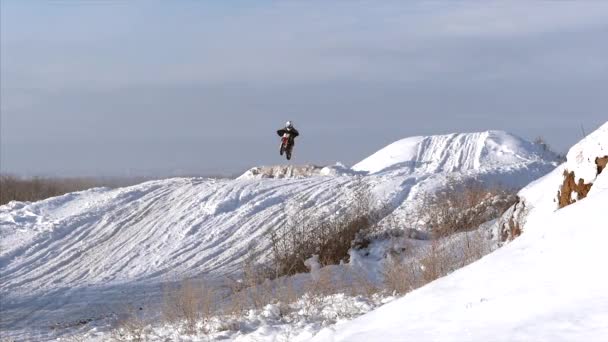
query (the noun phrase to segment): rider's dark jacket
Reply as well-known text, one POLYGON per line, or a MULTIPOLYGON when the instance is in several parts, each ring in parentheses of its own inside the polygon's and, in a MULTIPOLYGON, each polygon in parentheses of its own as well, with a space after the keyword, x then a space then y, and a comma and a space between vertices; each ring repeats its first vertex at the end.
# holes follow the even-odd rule
POLYGON ((279 129, 277 132, 277 133, 281 138, 285 133, 289 133, 290 135, 290 144, 293 145, 294 143, 294 138, 300 135, 299 134, 299 133, 295 128, 291 127, 293 128, 287 128, 279 129))

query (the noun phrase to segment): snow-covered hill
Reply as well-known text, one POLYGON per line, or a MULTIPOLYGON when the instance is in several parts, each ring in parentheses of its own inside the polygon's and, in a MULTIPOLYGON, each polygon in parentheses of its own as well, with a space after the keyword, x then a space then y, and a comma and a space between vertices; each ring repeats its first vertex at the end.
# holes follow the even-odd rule
POLYGON ((541 179, 532 183, 519 193, 529 207, 522 236, 506 246, 476 262, 355 320, 320 332, 313 340, 318 341, 583 341, 608 341, 608 275, 605 271, 608 252, 605 245, 608 240, 608 223, 604 212, 608 209, 608 172, 597 173, 602 169, 597 161, 608 155, 608 122, 570 150, 567 163, 541 179), (592 184, 587 197, 559 210, 556 198, 557 192, 564 179, 564 169, 580 175, 585 183, 592 184))
POLYGON ((503 132, 477 133, 409 139, 418 143, 397 143, 358 164, 353 170, 337 165, 294 178, 260 178, 247 174, 235 180, 217 180, 198 178, 181 178, 149 182, 122 189, 95 189, 66 195, 34 203, 12 203, 0 207, 0 284, 1 308, 0 329, 14 336, 27 336, 33 331, 46 331, 50 325, 91 316, 102 317, 115 304, 127 300, 136 304, 157 301, 162 283, 188 276, 205 275, 209 280, 237 272, 246 255, 253 249, 267 250, 268 242, 264 237, 265 231, 281 226, 289 215, 304 210, 332 215, 350 202, 352 192, 362 179, 370 186, 378 201, 399 210, 406 210, 425 191, 430 191, 449 176, 474 177, 487 181, 515 186, 522 186, 555 168, 554 156, 545 153, 536 146, 503 132))
POLYGON ((520 138, 501 131, 488 131, 478 133, 456 134, 410 137, 391 144, 377 152, 368 158, 353 166, 354 170, 375 173, 394 168, 405 169, 411 172, 426 173, 449 172, 472 170, 477 170, 542 161, 555 157, 551 152, 544 150, 542 146, 533 144, 520 138))

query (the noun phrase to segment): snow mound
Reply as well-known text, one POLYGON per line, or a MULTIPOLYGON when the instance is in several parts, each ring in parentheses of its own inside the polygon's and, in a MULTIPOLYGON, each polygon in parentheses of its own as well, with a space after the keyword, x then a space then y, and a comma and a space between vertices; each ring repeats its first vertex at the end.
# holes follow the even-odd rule
POLYGON ((352 167, 355 171, 366 171, 370 173, 376 173, 397 168, 407 168, 413 173, 431 173, 473 170, 540 161, 555 161, 556 156, 541 147, 513 135, 500 131, 487 131, 485 132, 412 137, 401 140, 391 144, 362 161, 352 167))

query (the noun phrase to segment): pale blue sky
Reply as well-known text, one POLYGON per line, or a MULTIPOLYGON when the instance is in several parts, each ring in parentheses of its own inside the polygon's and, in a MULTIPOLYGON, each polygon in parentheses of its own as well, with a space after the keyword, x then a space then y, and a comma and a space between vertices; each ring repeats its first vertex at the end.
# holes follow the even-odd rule
POLYGON ((206 173, 231 174, 255 165, 283 163, 277 152, 276 129, 290 118, 302 132, 295 151, 295 163, 356 162, 390 142, 407 136, 493 129, 506 130, 530 139, 542 134, 560 152, 581 138, 580 125, 589 131, 608 119, 608 1, 512 1, 506 2, 402 1, 75 1, 1 1, 1 86, 0 171, 24 174, 99 175, 206 173))

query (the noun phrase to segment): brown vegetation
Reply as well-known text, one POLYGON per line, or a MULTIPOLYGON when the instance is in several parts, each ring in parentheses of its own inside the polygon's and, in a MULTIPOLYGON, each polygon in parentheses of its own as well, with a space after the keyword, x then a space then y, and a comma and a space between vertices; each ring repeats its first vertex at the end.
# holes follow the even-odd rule
POLYGON ((354 240, 361 234, 371 230, 378 217, 373 208, 372 197, 366 185, 361 182, 355 188, 350 207, 344 209, 340 216, 331 218, 309 214, 302 210, 298 210, 296 214, 288 218, 287 224, 279 229, 270 231, 269 235, 272 251, 271 257, 276 277, 309 271, 304 262, 313 255, 318 255, 321 265, 338 264, 342 261, 348 261, 349 256, 348 252, 351 248, 354 240))
POLYGON ((384 286, 388 291, 399 294, 404 294, 409 292, 416 288, 417 278, 417 272, 411 263, 404 262, 396 257, 391 257, 386 262, 383 273, 383 278, 384 286))
MULTIPOLYGON (((142 342, 149 340, 151 330, 149 324, 141 319, 136 308, 129 306, 126 311, 126 315, 118 323, 117 327, 111 332, 111 340, 119 342, 126 341, 142 342)), ((75 338, 78 336, 74 336, 71 338, 75 338)))
POLYGON ((199 322, 203 322, 208 319, 215 313, 217 304, 215 288, 206 286, 204 282, 194 279, 186 279, 181 282, 177 288, 166 287, 164 290, 164 296, 163 315, 166 321, 173 323, 182 323, 184 332, 191 335, 197 333, 197 326, 199 322))
POLYGON ((433 240, 430 247, 420 261, 421 269, 421 280, 424 285, 435 280, 447 274, 449 270, 450 263, 449 256, 438 244, 437 240, 433 240))
POLYGON ((23 179, 7 175, 0 175, 0 205, 5 204, 11 201, 35 201, 51 197, 62 195, 66 193, 87 189, 95 186, 95 183, 90 180, 84 179, 61 179, 41 178, 23 179))
POLYGON ((426 220, 431 232, 435 238, 444 237, 459 232, 467 231, 476 228, 483 223, 499 217, 518 200, 514 191, 504 188, 496 187, 488 188, 479 182, 471 181, 462 183, 451 179, 445 188, 434 193, 426 196, 421 212, 426 214, 426 220))
POLYGON ((56 178, 44 177, 22 178, 11 175, 0 175, 0 206, 11 201, 27 201, 31 202, 62 195, 72 192, 85 190, 96 187, 109 187, 111 188, 136 184, 143 182, 148 179, 139 177, 125 178, 56 178))
POLYGON ((475 261, 480 259, 491 251, 491 241, 485 238, 480 231, 466 233, 460 238, 455 240, 441 239, 432 240, 423 253, 415 259, 401 259, 401 255, 392 255, 387 258, 384 267, 384 289, 397 294, 404 294, 427 284, 475 261))

